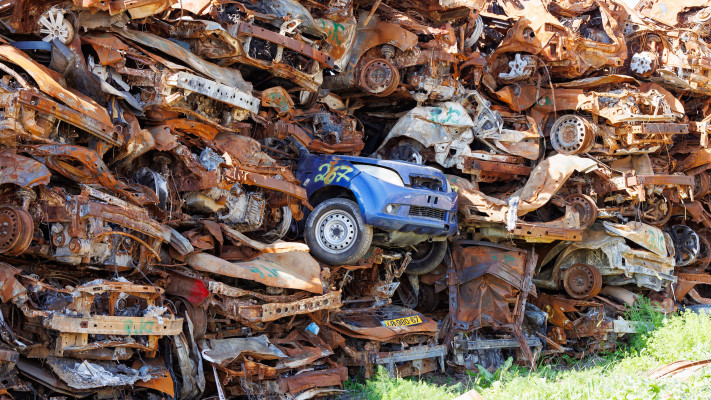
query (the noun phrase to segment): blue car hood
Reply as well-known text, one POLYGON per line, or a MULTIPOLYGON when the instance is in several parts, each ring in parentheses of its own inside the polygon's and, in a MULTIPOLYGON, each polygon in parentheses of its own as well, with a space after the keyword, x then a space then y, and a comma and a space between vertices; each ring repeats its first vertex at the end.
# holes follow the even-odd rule
POLYGON ((446 184, 446 179, 444 173, 438 169, 431 167, 416 164, 402 161, 384 160, 363 157, 351 156, 328 156, 353 163, 366 164, 379 166, 391 169, 397 172, 401 177, 406 185, 410 185, 410 176, 412 175, 436 178, 446 184))

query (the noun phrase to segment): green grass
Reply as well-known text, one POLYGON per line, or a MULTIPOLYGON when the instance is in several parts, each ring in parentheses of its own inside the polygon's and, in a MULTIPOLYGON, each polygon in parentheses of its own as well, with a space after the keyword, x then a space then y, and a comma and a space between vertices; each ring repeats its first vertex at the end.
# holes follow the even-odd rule
POLYGON ((406 399, 429 400, 449 400, 457 396, 465 391, 463 383, 449 384, 438 384, 430 382, 425 379, 420 380, 407 378, 390 378, 387 371, 383 368, 379 368, 373 379, 369 380, 364 384, 348 381, 345 386, 348 392, 348 397, 355 399, 381 400, 397 400, 406 399))
POLYGON ((513 365, 493 373, 471 374, 455 383, 452 378, 432 377, 420 379, 412 378, 390 378, 385 370, 380 370, 372 379, 362 383, 349 382, 347 386, 349 399, 405 399, 428 400, 450 399, 472 388, 476 388, 487 400, 514 399, 541 400, 602 400, 711 399, 711 368, 703 370, 687 381, 671 379, 655 380, 647 377, 646 372, 678 360, 702 360, 711 358, 711 316, 689 313, 666 316, 656 312, 649 301, 643 301, 627 313, 626 319, 645 322, 650 330, 646 333, 636 335, 625 345, 612 354, 598 355, 586 360, 579 361, 566 357, 543 360, 537 371, 532 371, 513 365))

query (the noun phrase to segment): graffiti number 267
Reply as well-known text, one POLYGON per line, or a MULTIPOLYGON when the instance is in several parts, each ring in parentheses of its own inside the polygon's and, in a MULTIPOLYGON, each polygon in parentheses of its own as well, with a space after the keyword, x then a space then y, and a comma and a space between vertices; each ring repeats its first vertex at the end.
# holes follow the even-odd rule
POLYGON ((314 181, 317 182, 322 181, 326 184, 330 184, 334 182, 340 182, 342 179, 346 181, 350 180, 348 174, 352 172, 353 168, 349 166, 343 165, 338 166, 334 166, 330 164, 322 164, 318 169, 319 174, 315 176, 314 181))

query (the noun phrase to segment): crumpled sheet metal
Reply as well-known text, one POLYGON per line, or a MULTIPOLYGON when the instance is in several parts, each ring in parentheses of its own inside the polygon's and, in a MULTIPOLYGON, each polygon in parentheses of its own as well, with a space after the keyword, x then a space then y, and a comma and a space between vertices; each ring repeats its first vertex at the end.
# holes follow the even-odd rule
POLYGON ((252 357, 261 360, 274 360, 288 357, 279 348, 270 343, 266 335, 261 335, 256 337, 242 338, 216 339, 207 339, 202 344, 203 349, 202 354, 203 358, 209 362, 224 366, 240 361, 246 357, 252 357))
POLYGON ((642 15, 671 27, 677 26, 679 22, 679 14, 690 9, 707 7, 711 6, 708 0, 692 0, 681 2, 676 2, 667 0, 653 1, 645 0, 638 3, 635 8, 642 15))
POLYGON ((673 256, 669 256, 666 235, 656 228, 637 222, 630 222, 627 227, 619 227, 605 223, 596 223, 584 232, 582 241, 566 246, 557 258, 551 275, 546 278, 537 275, 535 282, 537 286, 549 289, 559 289, 559 280, 561 276, 561 271, 570 266, 579 263, 592 265, 599 270, 603 277, 603 283, 617 286, 632 283, 655 291, 659 291, 677 281, 674 271, 675 262, 673 256), (625 238, 612 232, 618 232, 630 237, 644 249, 634 248, 627 244, 625 238), (664 256, 659 255, 653 251, 663 252, 664 256), (654 251, 645 250, 646 246, 654 251))
POLYGON ((550 3, 546 1, 530 1, 521 3, 509 1, 500 2, 508 17, 514 19, 514 25, 509 31, 506 37, 491 56, 490 62, 494 63, 497 57, 503 54, 523 53, 534 54, 548 64, 552 74, 569 79, 579 77, 589 72, 603 68, 621 66, 626 58, 627 50, 623 36, 624 20, 627 14, 610 2, 596 0, 593 7, 599 10, 598 26, 588 32, 583 31, 586 27, 579 22, 572 25, 565 17, 583 15, 580 11, 565 15, 561 12, 557 17, 551 12, 556 9, 547 7, 550 3), (613 15, 612 8, 618 8, 613 15), (620 22, 615 18, 620 18, 620 22))
POLYGON ((285 288, 305 290, 317 294, 323 294, 323 287, 320 277, 321 270, 317 261, 309 253, 297 251, 284 253, 265 253, 250 261, 236 263, 232 263, 215 256, 205 253, 196 253, 186 257, 187 264, 196 270, 226 276, 252 280, 271 286, 285 288))
MULTIPOLYGON (((462 157, 470 155, 469 144, 475 139, 471 129, 475 126, 470 116, 460 103, 448 102, 438 107, 418 107, 411 110, 393 126, 388 135, 383 141, 385 145, 395 138, 404 138, 413 140, 419 143, 426 149, 434 148, 434 161, 446 168, 457 166, 461 169, 462 157)), ((381 153, 385 150, 381 147, 378 152, 382 155, 387 156, 381 153)))
POLYGON ((473 113, 476 126, 474 133, 476 138, 490 147, 492 151, 501 152, 515 156, 519 156, 529 160, 537 160, 540 155, 540 143, 541 135, 535 121, 529 116, 497 111, 491 108, 491 102, 485 99, 479 92, 471 91, 467 101, 474 107, 473 113), (517 129, 509 129, 508 126, 517 126, 517 129))
POLYGON ((608 231, 612 233, 623 237, 651 251, 661 257, 669 257, 669 250, 673 250, 664 232, 659 228, 635 221, 624 224, 614 224, 603 222, 603 224, 608 231))
POLYGON ((197 56, 183 47, 167 39, 152 34, 147 32, 141 32, 130 30, 122 30, 115 33, 125 38, 143 45, 173 56, 186 63, 197 71, 221 83, 245 92, 251 92, 252 85, 245 81, 238 70, 219 66, 206 61, 197 56))
POLYGON ((302 331, 294 330, 284 337, 274 340, 275 345, 287 356, 277 361, 276 366, 279 370, 306 367, 321 358, 331 356, 334 352, 329 345, 320 337, 309 331, 302 331))
POLYGON ((470 247, 455 246, 453 252, 453 274, 449 276, 448 281, 450 288, 452 324, 454 329, 463 330, 478 329, 485 326, 500 328, 514 325, 517 317, 513 311, 512 306, 516 301, 517 293, 522 290, 526 293, 534 288, 530 284, 530 270, 527 277, 526 269, 530 254, 521 250, 494 245, 482 245, 470 247))
POLYGON ((223 64, 236 62, 266 70, 277 77, 291 80, 296 84, 310 91, 315 91, 323 81, 321 68, 331 68, 335 66, 334 61, 330 56, 309 45, 288 36, 242 21, 230 25, 225 29, 212 21, 190 20, 182 20, 171 31, 171 36, 182 39, 187 39, 192 42, 197 54, 206 58, 216 59, 223 64), (248 49, 253 37, 273 44, 278 48, 276 57, 272 60, 268 60, 252 57, 248 49), (285 49, 310 59, 312 64, 298 67, 282 58, 285 49), (214 47, 209 46, 203 50, 200 43, 207 40, 221 42, 223 49, 215 51, 214 47))
MULTIPOLYGON (((324 370, 316 370, 306 371, 290 376, 279 379, 279 386, 282 392, 294 394, 304 392, 304 396, 299 395, 297 398, 309 398, 311 394, 307 391, 312 388, 337 386, 341 387, 343 382, 348 380, 348 371, 347 367, 341 365, 336 367, 324 370)), ((319 394, 316 390, 314 395, 319 394)), ((328 395, 328 392, 323 393, 328 395)))
POLYGON ((448 278, 451 329, 446 336, 450 342, 456 332, 473 332, 485 327, 506 331, 512 334, 517 338, 522 350, 532 365, 535 360, 521 329, 527 299, 530 294, 535 296, 535 287, 531 281, 538 256, 533 252, 528 252, 514 248, 482 242, 461 242, 453 246, 452 259, 448 268, 448 278))
POLYGON ((293 331, 282 339, 269 340, 266 335, 256 336, 245 338, 209 339, 201 341, 202 357, 226 373, 225 382, 237 377, 252 379, 265 386, 262 390, 296 394, 310 389, 336 386, 340 388, 343 382, 348 376, 348 369, 327 359, 333 352, 327 344, 317 336, 309 332, 293 331), (314 363, 321 365, 316 368, 309 368, 314 363))
POLYGON ((161 377, 169 375, 167 369, 151 367, 136 369, 129 368, 109 361, 91 361, 76 359, 49 357, 47 363, 53 372, 71 387, 75 389, 97 389, 105 387, 117 386, 122 387, 129 387, 140 381, 147 381, 157 377, 161 377))
POLYGON ((402 307, 390 305, 374 311, 367 311, 354 314, 342 312, 333 314, 328 325, 338 332, 349 337, 372 340, 379 342, 386 342, 395 340, 399 337, 410 334, 435 335, 437 332, 437 322, 418 312, 402 307), (410 317, 419 316, 423 322, 417 324, 404 326, 384 326, 383 322, 387 320, 410 317))
POLYGON ((333 143, 324 141, 318 138, 312 137, 306 129, 300 125, 287 122, 283 119, 281 119, 275 123, 271 123, 265 127, 268 135, 282 139, 292 137, 309 150, 315 152, 328 154, 343 153, 359 153, 364 148, 365 144, 357 131, 347 137, 340 137, 338 142, 333 143))
MULTIPOLYGON (((522 216, 543 206, 555 195, 573 173, 578 172, 586 173, 592 170, 598 165, 593 159, 557 154, 540 162, 532 172, 529 178, 524 186, 512 194, 509 198, 518 197, 519 201, 518 206, 515 210, 517 216, 522 216)), ((453 177, 450 181, 457 189, 460 209, 472 207, 478 213, 487 215, 486 221, 504 223, 511 208, 505 199, 500 199, 489 196, 474 188, 469 182, 458 177, 453 177)))
MULTIPOLYGON (((555 1, 463 0, 321 2, 293 0, 217 2, 206 0, 76 0, 62 3, 19 0, 0 8, 5 25, 0 52, 0 216, 2 303, 0 327, 7 357, 24 397, 29 387, 42 400, 61 396, 109 398, 170 396, 180 400, 230 396, 308 398, 341 393, 350 368, 385 365, 392 374, 413 375, 443 369, 448 356, 457 361, 461 342, 476 337, 490 351, 523 353, 532 364, 543 342, 549 354, 564 353, 577 357, 614 347, 618 335, 635 332, 635 325, 616 318, 633 299, 646 295, 670 309, 682 304, 710 304, 708 257, 702 257, 711 230, 711 158, 708 137, 711 132, 709 1, 642 0, 634 10, 616 0, 555 1), (412 256, 393 248, 377 249, 353 265, 330 267, 317 263, 299 237, 311 204, 294 174, 301 146, 312 152, 411 160, 444 168, 461 201, 458 238, 439 267, 425 276, 404 275, 412 256), (572 264, 592 265, 605 285, 587 300, 570 300, 563 279, 572 264), (557 147, 554 138, 576 135, 576 125, 590 142, 576 151, 557 147), (398 306, 408 285, 418 310, 398 306), (677 223, 697 232, 680 241, 677 223), (581 125, 555 123, 572 114, 581 125), (699 256, 680 266, 685 250, 699 256)), ((483 351, 466 346, 469 361, 483 351)))
POLYGON ((91 117, 99 123, 111 126, 113 125, 109 115, 103 107, 101 107, 92 100, 74 90, 68 89, 62 84, 64 80, 57 72, 50 70, 34 61, 23 52, 9 45, 0 45, 0 56, 4 62, 15 64, 19 66, 31 76, 43 92, 79 112, 91 117))
POLYGON ((573 329, 574 325, 572 320, 568 318, 567 313, 577 313, 581 308, 599 306, 601 304, 593 301, 569 299, 561 296, 550 295, 545 293, 541 293, 534 299, 532 299, 532 303, 548 314, 548 321, 551 325, 569 330, 573 329))
POLYGON ((19 155, 14 151, 9 149, 0 151, 0 168, 3 172, 0 178, 0 185, 11 183, 23 188, 28 188, 40 185, 48 185, 51 174, 48 168, 41 163, 26 157, 19 155))
POLYGON ((0 300, 4 303, 8 302, 20 296, 25 296, 27 291, 24 285, 23 285, 14 277, 22 272, 19 269, 15 268, 8 264, 0 262, 0 289, 0 300))
POLYGON ((178 1, 175 0, 147 0, 134 2, 125 0, 113 1, 108 3, 103 1, 91 0, 73 0, 74 4, 79 7, 88 9, 94 12, 99 10, 108 12, 111 16, 126 11, 130 15, 132 19, 136 19, 143 18, 163 12, 178 1))
POLYGON ((141 206, 151 203, 158 203, 157 194, 145 186, 138 184, 128 184, 116 178, 101 159, 99 154, 82 146, 62 145, 34 145, 21 148, 26 152, 42 160, 45 165, 62 175, 79 183, 90 185, 99 184, 111 191, 122 196, 131 202, 141 206), (77 167, 76 164, 80 164, 82 168, 77 167))
MULTIPOLYGON (((542 293, 531 302, 548 314, 548 330, 546 340, 548 344, 552 346, 554 352, 563 352, 579 359, 598 351, 610 351, 615 349, 617 345, 617 339, 622 335, 639 332, 647 328, 637 322, 611 317, 602 302, 571 299, 561 296, 542 293)), ((600 301, 610 301, 600 297, 600 301)))

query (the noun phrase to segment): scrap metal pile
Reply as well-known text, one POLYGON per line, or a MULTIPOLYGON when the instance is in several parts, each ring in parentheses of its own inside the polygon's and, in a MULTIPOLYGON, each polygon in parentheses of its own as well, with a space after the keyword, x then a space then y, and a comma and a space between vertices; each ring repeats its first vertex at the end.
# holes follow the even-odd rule
POLYGON ((340 394, 349 374, 370 376, 378 364, 403 377, 452 368, 494 368, 511 356, 530 366, 542 355, 563 354, 578 357, 615 348, 619 338, 640 328, 621 316, 642 295, 665 310, 711 304, 711 123, 711 1, 644 0, 633 9, 615 0, 402 0, 2 0, 0 8, 0 399, 120 398, 190 400, 211 397, 307 398, 340 394))

